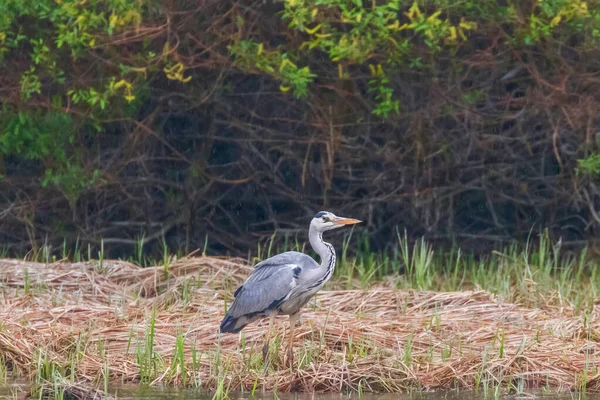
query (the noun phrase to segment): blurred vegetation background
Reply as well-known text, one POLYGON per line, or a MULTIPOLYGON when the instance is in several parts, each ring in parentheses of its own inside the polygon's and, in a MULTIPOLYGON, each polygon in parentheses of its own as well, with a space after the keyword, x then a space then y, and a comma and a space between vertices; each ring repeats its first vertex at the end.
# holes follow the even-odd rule
POLYGON ((600 1, 562 0, 419 0, 239 0, 0 0, 0 243, 15 254, 46 243, 57 247, 104 243, 111 257, 130 252, 141 240, 152 249, 165 242, 172 249, 192 250, 200 247, 240 254, 275 232, 304 240, 307 223, 314 213, 322 209, 364 220, 374 250, 396 241, 396 229, 433 242, 482 251, 511 240, 525 240, 533 232, 547 227, 551 236, 573 245, 589 244, 597 238, 600 225, 600 1))

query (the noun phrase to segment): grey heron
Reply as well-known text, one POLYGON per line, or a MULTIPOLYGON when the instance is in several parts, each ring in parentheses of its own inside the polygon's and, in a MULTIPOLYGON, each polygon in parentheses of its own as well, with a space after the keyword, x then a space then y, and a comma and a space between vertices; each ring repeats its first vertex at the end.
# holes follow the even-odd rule
POLYGON ((269 317, 270 321, 263 348, 263 359, 267 357, 271 332, 276 315, 289 315, 289 328, 288 361, 293 363, 293 337, 295 325, 299 318, 300 310, 331 277, 334 271, 336 260, 336 254, 333 246, 322 239, 323 232, 362 222, 356 219, 339 217, 330 212, 322 211, 313 216, 309 229, 309 242, 322 261, 319 265, 311 256, 295 251, 289 251, 276 255, 258 263, 245 281, 234 293, 234 299, 220 325, 220 333, 238 333, 247 325, 262 318, 269 317))

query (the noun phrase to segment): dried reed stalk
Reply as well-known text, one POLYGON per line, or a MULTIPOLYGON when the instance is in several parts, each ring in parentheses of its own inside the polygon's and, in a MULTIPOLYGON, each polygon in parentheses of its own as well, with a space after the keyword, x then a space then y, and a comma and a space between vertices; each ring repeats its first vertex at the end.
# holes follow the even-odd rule
MULTIPOLYGON (((530 308, 505 302, 484 291, 444 293, 394 290, 382 285, 367 290, 323 291, 306 307, 301 327, 296 330, 295 350, 298 366, 292 369, 283 366, 282 354, 276 355, 267 372, 263 370, 259 356, 266 322, 252 324, 239 335, 218 336, 218 326, 235 287, 243 281, 250 268, 243 260, 199 257, 176 260, 167 271, 163 266, 140 268, 128 262, 116 261, 44 264, 12 260, 0 260, 0 281, 4 289, 0 302, 0 357, 11 367, 35 375, 37 355, 41 352, 57 366, 74 366, 78 380, 98 383, 108 368, 109 380, 135 382, 142 378, 136 350, 146 345, 152 312, 157 310, 152 348, 162 361, 151 377, 154 382, 183 383, 183 371, 176 357, 177 336, 184 336, 185 382, 213 389, 220 383, 231 389, 250 389, 257 383, 258 389, 286 391, 320 391, 363 390, 398 392, 417 387, 426 390, 475 387, 486 382, 493 385, 520 382, 526 389, 549 385, 557 390, 577 390, 600 391, 600 318, 598 312, 583 317, 570 308, 543 302, 541 308, 530 308), (197 355, 195 369, 192 363, 193 352, 197 355)), ((279 338, 284 335, 284 324, 277 323, 279 338)))

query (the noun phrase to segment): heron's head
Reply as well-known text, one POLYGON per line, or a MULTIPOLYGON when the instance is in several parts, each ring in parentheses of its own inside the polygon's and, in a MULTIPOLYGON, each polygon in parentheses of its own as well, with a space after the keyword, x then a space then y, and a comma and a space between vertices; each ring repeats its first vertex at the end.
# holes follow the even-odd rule
POLYGON ((349 218, 339 217, 330 212, 324 211, 316 213, 311 223, 317 230, 321 232, 336 229, 348 225, 356 224, 361 222, 360 220, 349 218))

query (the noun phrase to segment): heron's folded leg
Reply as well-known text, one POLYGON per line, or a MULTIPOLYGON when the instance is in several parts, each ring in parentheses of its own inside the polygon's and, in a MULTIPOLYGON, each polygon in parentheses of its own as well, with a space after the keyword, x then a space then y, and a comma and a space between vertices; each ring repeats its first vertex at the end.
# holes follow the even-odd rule
POLYGON ((268 330, 265 337, 265 342, 262 349, 263 357, 263 361, 266 362, 267 360, 268 353, 269 349, 269 344, 275 318, 278 315, 275 312, 270 314, 270 320, 268 330))
POLYGON ((297 314, 290 315, 289 320, 290 327, 289 328, 289 341, 287 353, 288 362, 289 366, 292 366, 294 361, 293 349, 294 333, 295 327, 297 322, 300 315, 299 313, 295 313, 297 314))

